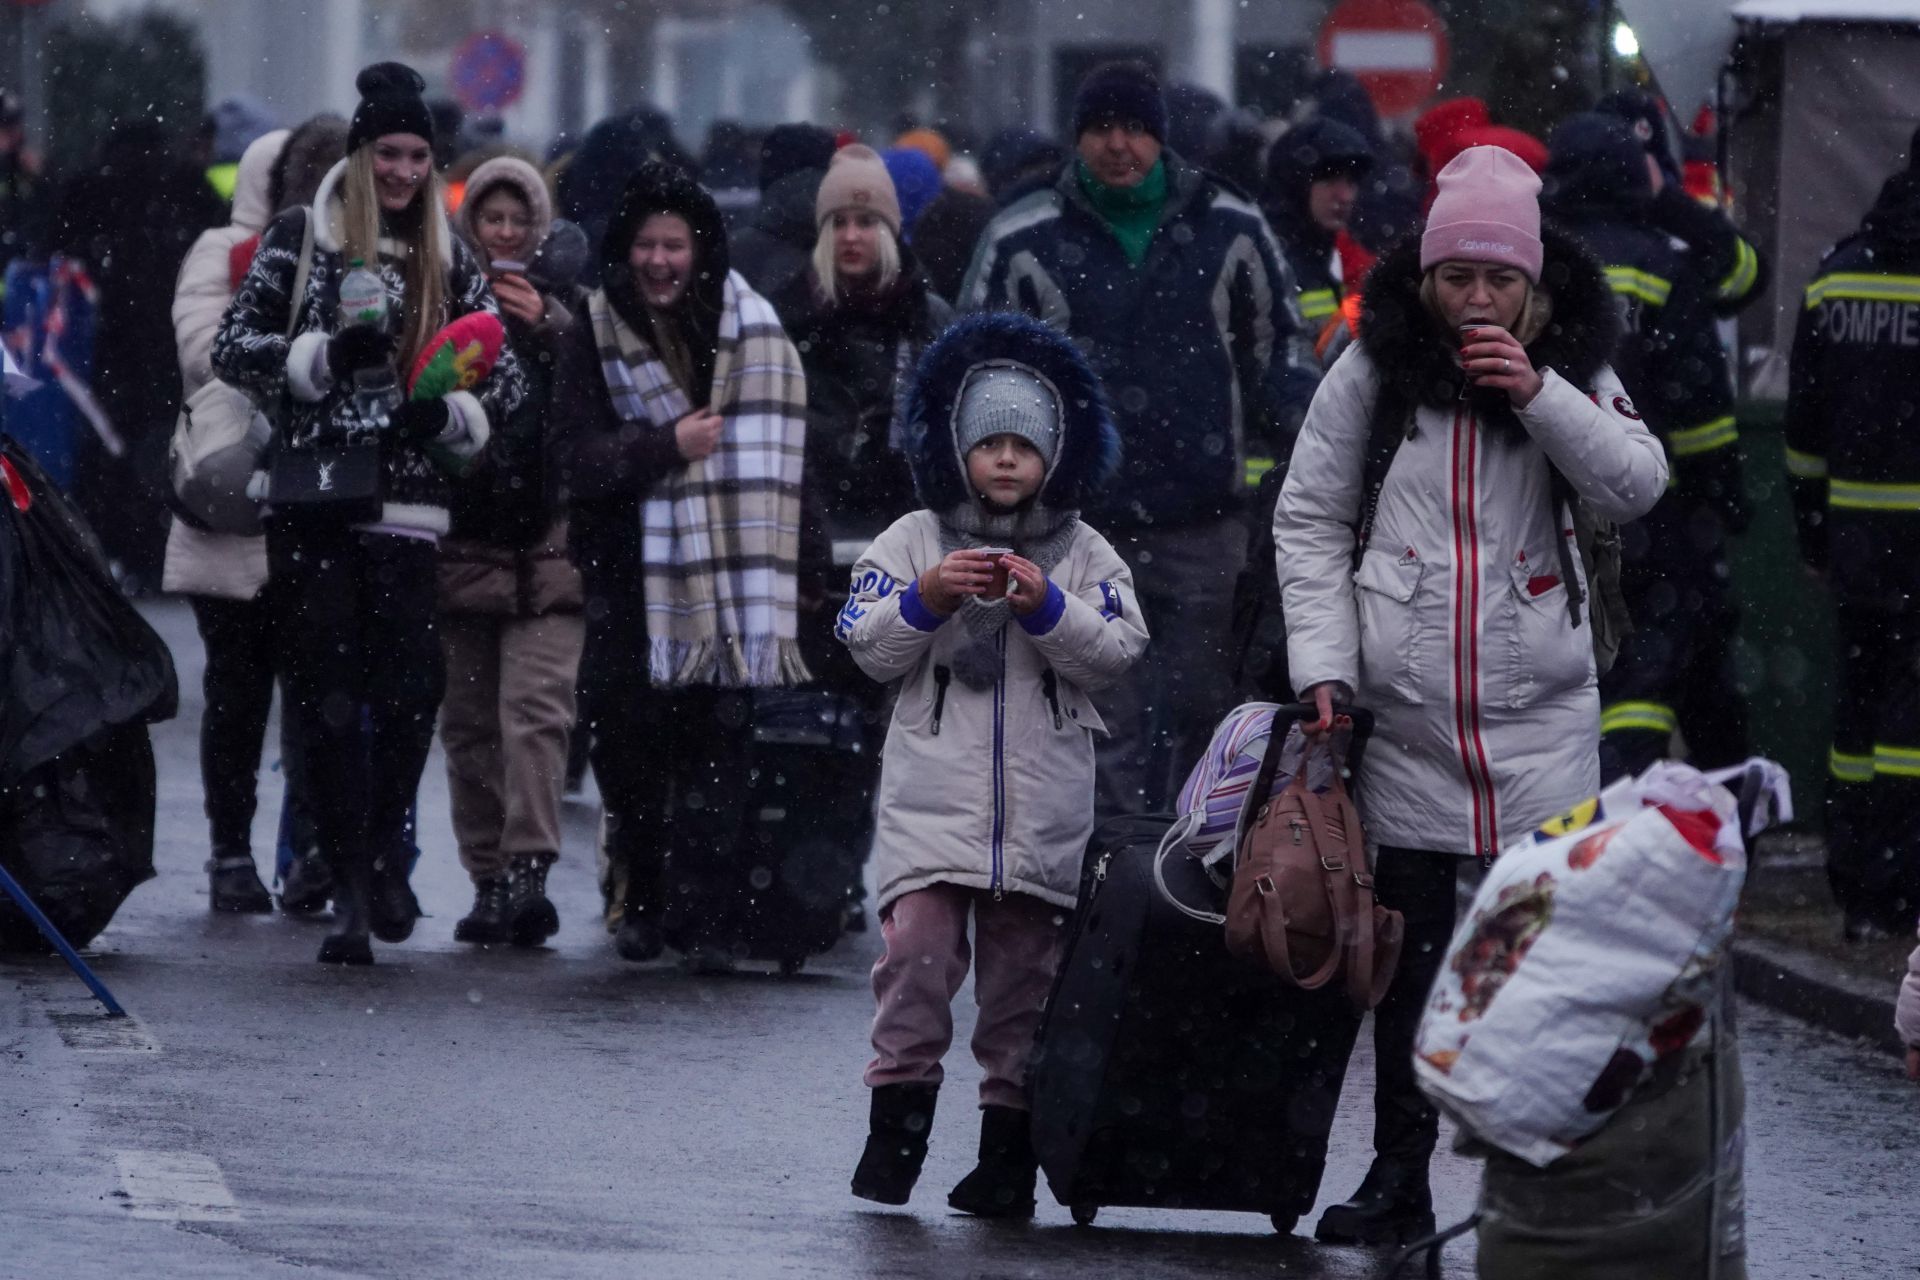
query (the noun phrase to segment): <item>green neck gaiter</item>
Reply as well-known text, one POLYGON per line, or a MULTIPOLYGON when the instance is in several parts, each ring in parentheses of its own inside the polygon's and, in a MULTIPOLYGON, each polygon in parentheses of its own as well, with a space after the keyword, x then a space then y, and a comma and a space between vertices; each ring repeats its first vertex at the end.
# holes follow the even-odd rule
POLYGON ((1083 161, 1076 161, 1076 177, 1081 189, 1094 209, 1116 235, 1130 264, 1136 268, 1143 263, 1166 202, 1168 182, 1165 161, 1157 162, 1141 182, 1131 187, 1111 187, 1099 181, 1083 161))

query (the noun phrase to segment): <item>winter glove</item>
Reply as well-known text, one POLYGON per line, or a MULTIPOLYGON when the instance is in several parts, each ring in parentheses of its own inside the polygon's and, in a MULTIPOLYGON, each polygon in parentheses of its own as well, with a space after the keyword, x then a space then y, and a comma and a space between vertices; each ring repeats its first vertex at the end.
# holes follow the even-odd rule
POLYGON ((342 330, 328 341, 326 349, 327 370, 335 384, 345 383, 358 370, 377 366, 389 360, 395 348, 395 339, 383 330, 371 325, 353 325, 342 330))
POLYGON ((390 412, 389 430, 395 438, 408 442, 427 443, 439 440, 446 435, 451 424, 451 413, 444 399, 434 398, 404 402, 390 412))

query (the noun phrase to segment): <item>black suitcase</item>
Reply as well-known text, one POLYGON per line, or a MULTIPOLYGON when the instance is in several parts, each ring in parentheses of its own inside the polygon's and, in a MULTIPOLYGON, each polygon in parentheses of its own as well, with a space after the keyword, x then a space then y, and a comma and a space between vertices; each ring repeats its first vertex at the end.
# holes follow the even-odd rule
MULTIPOLYGON (((1118 818, 1098 830, 1089 846, 1071 938, 1047 1006, 1028 1079, 1034 1147, 1054 1195, 1085 1226, 1107 1205, 1267 1213, 1276 1229, 1288 1234, 1317 1198, 1332 1120, 1361 1017, 1337 982, 1312 993, 1289 986, 1267 970, 1227 953, 1222 926, 1190 918, 1168 902, 1156 888, 1153 863, 1172 816, 1118 818)), ((1166 859, 1167 889, 1182 901, 1218 913, 1225 899, 1195 860, 1177 854, 1166 859)))
POLYGON ((750 959, 775 961, 786 974, 798 972, 808 958, 832 948, 844 933, 850 902, 849 886, 856 883, 872 837, 872 811, 879 770, 865 705, 848 694, 817 688, 756 690, 753 696, 753 756, 738 859, 748 883, 736 927, 750 959))

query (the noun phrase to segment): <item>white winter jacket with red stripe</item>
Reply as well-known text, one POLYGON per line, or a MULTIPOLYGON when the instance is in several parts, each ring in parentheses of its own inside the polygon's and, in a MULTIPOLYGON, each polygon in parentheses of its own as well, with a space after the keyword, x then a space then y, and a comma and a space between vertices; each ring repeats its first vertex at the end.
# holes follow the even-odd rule
POLYGON ((1364 339, 1337 361, 1311 404, 1276 511, 1274 528, 1295 688, 1339 680, 1377 717, 1376 737, 1366 756, 1361 791, 1371 833, 1381 845, 1488 856, 1598 790, 1598 700, 1590 624, 1572 626, 1556 538, 1573 538, 1566 521, 1550 519, 1550 460, 1588 503, 1618 522, 1649 511, 1668 481, 1663 448, 1637 417, 1612 371, 1602 365, 1592 379, 1592 397, 1547 368, 1537 399, 1517 414, 1525 438, 1487 429, 1464 398, 1447 407, 1422 403, 1387 475, 1367 549, 1356 570, 1353 563, 1365 453, 1380 376, 1364 339))

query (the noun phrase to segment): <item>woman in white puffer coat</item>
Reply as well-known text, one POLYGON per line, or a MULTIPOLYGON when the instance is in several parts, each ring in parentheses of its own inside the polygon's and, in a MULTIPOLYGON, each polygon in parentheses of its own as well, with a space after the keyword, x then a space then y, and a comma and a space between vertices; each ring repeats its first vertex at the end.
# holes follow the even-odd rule
MULTIPOLYGON (((270 607, 264 597, 268 574, 264 536, 227 535, 197 528, 174 516, 164 558, 163 591, 189 597, 205 652, 204 709, 201 727, 201 768, 210 833, 210 904, 216 911, 269 912, 272 902, 253 862, 250 835, 256 803, 256 773, 272 697, 274 658, 270 607)), ((306 202, 324 171, 344 151, 345 121, 321 115, 291 131, 273 131, 250 143, 239 163, 230 225, 202 232, 184 260, 177 281, 172 311, 185 399, 212 381, 211 349, 225 309, 249 266, 263 230, 280 204, 306 202)))
POLYGON ((1437 1115, 1415 1085, 1411 1047, 1423 1004, 1454 927, 1456 863, 1463 856, 1487 857, 1599 789, 1599 708, 1591 626, 1568 492, 1614 522, 1644 515, 1667 486, 1667 460, 1607 365, 1619 324, 1603 273, 1574 243, 1540 227, 1537 176, 1511 152, 1477 146, 1443 169, 1425 233, 1389 252, 1369 275, 1360 341, 1332 368, 1309 409, 1274 518, 1292 680, 1323 713, 1348 700, 1373 710, 1378 722, 1361 781, 1361 805, 1378 848, 1377 897, 1407 920, 1401 965, 1376 1017, 1376 1161, 1355 1198, 1325 1213, 1316 1234, 1335 1243, 1385 1243, 1432 1231, 1427 1165, 1437 1138, 1437 1115), (1366 459, 1377 418, 1384 439, 1400 436, 1359 555, 1366 459))

